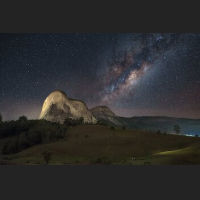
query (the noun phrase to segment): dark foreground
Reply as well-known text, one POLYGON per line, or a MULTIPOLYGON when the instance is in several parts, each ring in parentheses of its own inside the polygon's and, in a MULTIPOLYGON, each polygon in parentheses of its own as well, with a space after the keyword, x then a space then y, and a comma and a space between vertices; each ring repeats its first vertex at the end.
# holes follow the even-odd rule
MULTIPOLYGON (((0 164, 5 164, 36 165, 45 164, 43 152, 47 151, 52 153, 51 159, 49 162, 50 165, 124 165, 190 165, 200 165, 200 138, 196 137, 190 137, 173 135, 153 133, 145 131, 133 130, 123 130, 120 128, 113 130, 108 126, 92 125, 80 125, 73 128, 69 129, 66 138, 52 143, 36 145, 13 155, 0 155, 0 164)), ((0 150, 3 146, 10 138, 0 139, 0 150)))

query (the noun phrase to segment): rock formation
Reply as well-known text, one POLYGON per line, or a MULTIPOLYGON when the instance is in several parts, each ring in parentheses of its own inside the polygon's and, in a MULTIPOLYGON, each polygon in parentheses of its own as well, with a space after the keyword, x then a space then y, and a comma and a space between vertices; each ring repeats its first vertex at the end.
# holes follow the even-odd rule
POLYGON ((91 109, 90 110, 90 111, 97 120, 103 120, 107 122, 110 122, 111 124, 120 125, 122 124, 117 120, 117 116, 106 106, 99 106, 91 109))
POLYGON ((48 96, 44 102, 41 113, 39 117, 39 119, 44 119, 48 121, 63 123, 66 118, 77 119, 83 117, 84 119, 84 123, 96 123, 97 121, 96 119, 91 113, 88 109, 85 103, 79 100, 75 100, 67 97, 67 96, 64 92, 60 91, 55 91, 48 96))

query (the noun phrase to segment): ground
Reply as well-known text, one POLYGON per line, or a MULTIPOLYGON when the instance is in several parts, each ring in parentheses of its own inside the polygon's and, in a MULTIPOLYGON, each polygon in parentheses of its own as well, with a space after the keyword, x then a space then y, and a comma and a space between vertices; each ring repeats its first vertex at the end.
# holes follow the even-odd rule
MULTIPOLYGON (((120 127, 113 130, 108 126, 92 125, 80 125, 69 129, 65 139, 52 143, 39 145, 35 146, 13 155, 0 155, 0 160, 1 164, 45 164, 42 153, 45 151, 49 151, 53 153, 51 160, 49 164, 56 165, 74 164, 76 165, 101 164, 106 165, 110 164, 115 165, 141 165, 148 164, 155 165, 200 164, 200 138, 175 135, 153 133, 151 132, 135 130, 122 130, 120 127)), ((5 143, 10 138, 0 140, 0 150, 5 143)))

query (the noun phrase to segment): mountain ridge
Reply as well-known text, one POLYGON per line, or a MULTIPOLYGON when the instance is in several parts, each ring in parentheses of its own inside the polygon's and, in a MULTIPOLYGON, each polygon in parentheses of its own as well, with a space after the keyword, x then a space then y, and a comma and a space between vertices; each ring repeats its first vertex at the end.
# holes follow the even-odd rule
POLYGON ((155 131, 159 130, 162 132, 173 133, 173 129, 174 125, 178 124, 181 128, 181 133, 184 134, 200 135, 200 119, 180 118, 176 117, 160 116, 144 116, 122 117, 118 116, 107 106, 97 106, 93 108, 89 109, 83 101, 70 98, 62 91, 56 90, 49 95, 45 100, 42 109, 39 119, 45 119, 48 121, 63 123, 66 118, 70 118, 75 119, 82 117, 84 118, 84 123, 90 123, 95 124, 99 121, 111 126, 125 126, 126 128, 142 130, 155 131))

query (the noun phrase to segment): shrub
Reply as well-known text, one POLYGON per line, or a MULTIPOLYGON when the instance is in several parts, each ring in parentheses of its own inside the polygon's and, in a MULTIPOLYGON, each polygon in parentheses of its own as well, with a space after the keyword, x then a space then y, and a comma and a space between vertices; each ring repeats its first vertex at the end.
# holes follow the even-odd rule
POLYGON ((108 126, 108 123, 104 120, 98 120, 96 124, 97 125, 108 126))
POLYGON ((3 146, 2 153, 3 154, 8 154, 6 155, 17 153, 20 151, 19 145, 19 141, 17 139, 13 139, 9 141, 3 146))
POLYGON ((115 130, 115 127, 111 126, 110 130, 111 128, 111 130, 115 130))
POLYGON ((159 130, 158 129, 157 134, 161 134, 161 131, 159 130))
POLYGON ((122 130, 125 130, 127 128, 124 126, 122 126, 122 130))
POLYGON ((50 164, 49 163, 51 159, 51 155, 52 157, 53 153, 48 151, 46 151, 42 153, 44 158, 44 162, 45 160, 46 164, 50 164))
POLYGON ((76 119, 66 118, 64 122, 65 125, 69 127, 72 126, 72 127, 75 126, 79 125, 84 123, 84 118, 82 117, 78 119, 76 119))
POLYGON ((98 158, 95 160, 90 163, 92 164, 98 164, 105 165, 109 165, 113 162, 107 157, 101 157, 103 158, 98 158))
POLYGON ((30 143, 28 136, 26 133, 27 132, 22 132, 19 136, 19 146, 20 150, 26 149, 27 148, 31 146, 30 143))

